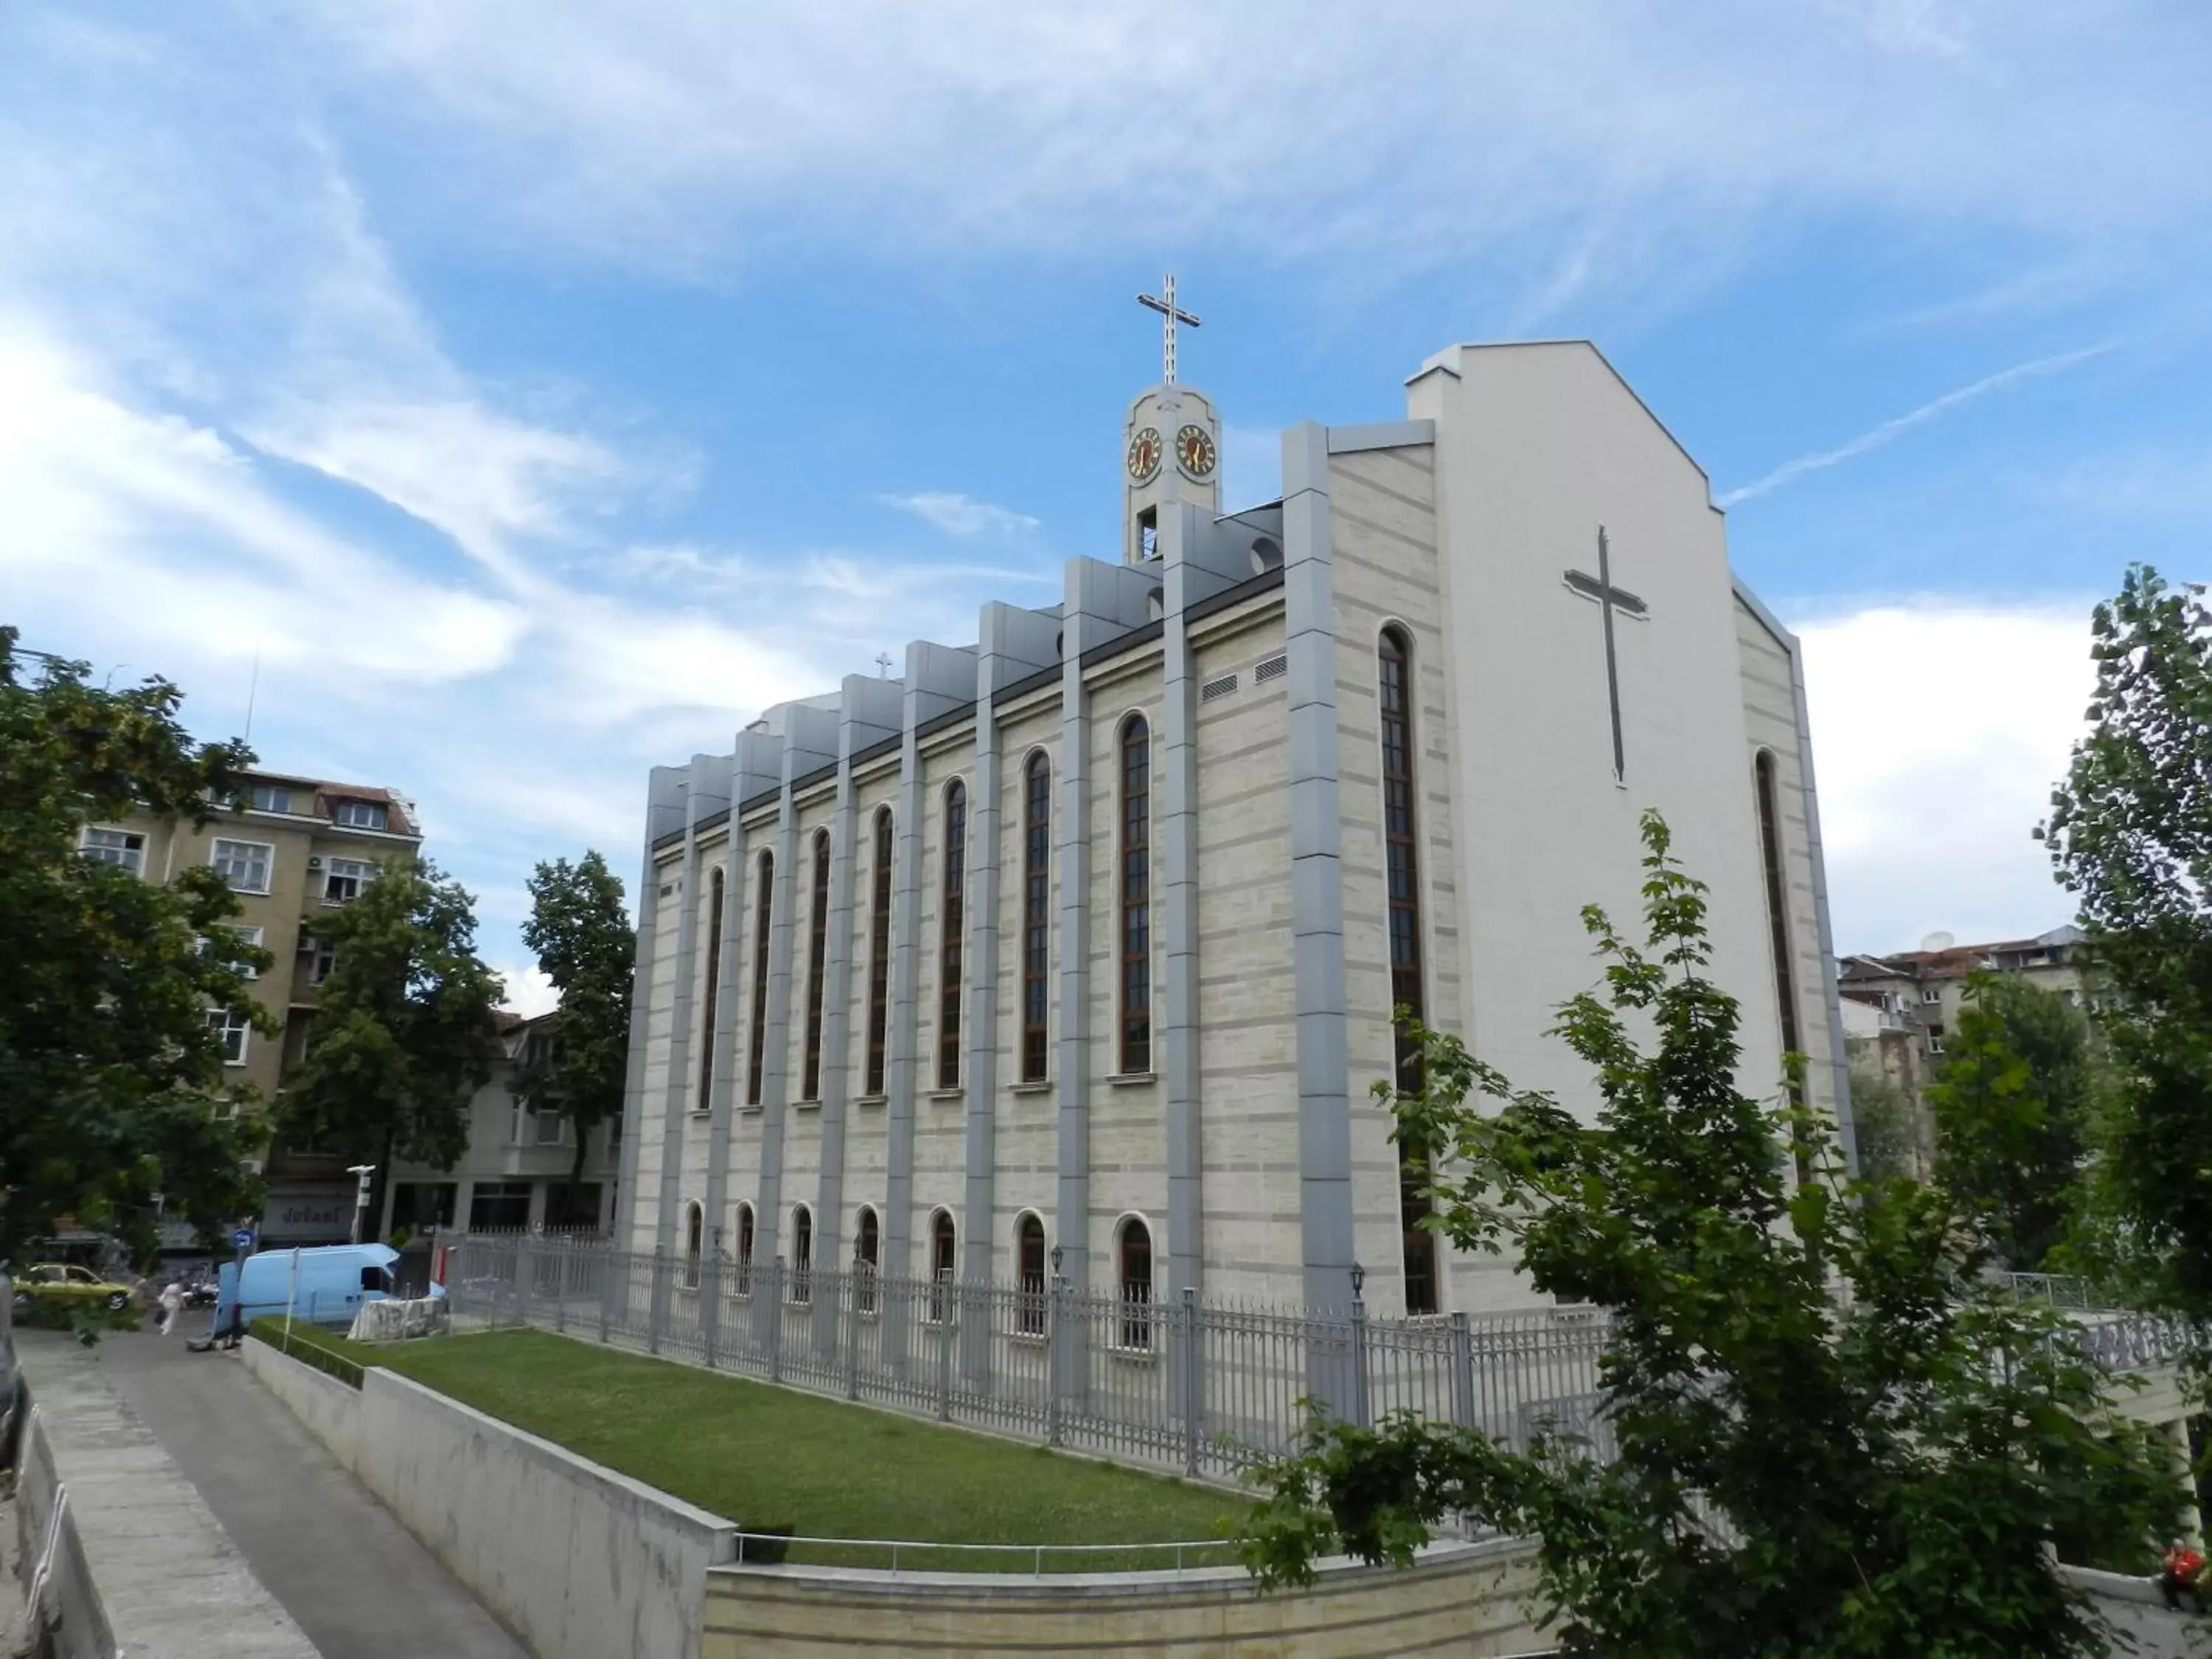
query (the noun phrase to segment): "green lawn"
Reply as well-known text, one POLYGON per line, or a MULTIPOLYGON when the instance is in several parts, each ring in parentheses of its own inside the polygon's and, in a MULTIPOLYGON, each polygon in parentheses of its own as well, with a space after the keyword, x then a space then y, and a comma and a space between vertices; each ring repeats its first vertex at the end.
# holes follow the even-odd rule
MULTIPOLYGON (((538 1332, 512 1331, 368 1348, 345 1344, 346 1354, 382 1365, 749 1528, 787 1527, 803 1535, 1006 1543, 1127 1543, 1221 1537, 1245 1506, 1235 1495, 1193 1485, 538 1332)), ((1048 1571, 1103 1571, 1174 1565, 1157 1555, 1048 1559, 1048 1571)), ((902 1551, 901 1565, 1002 1571, 1027 1570, 1006 1558, 936 1554, 924 1560, 902 1551)), ((798 1549, 793 1558, 880 1565, 879 1555, 798 1549)))

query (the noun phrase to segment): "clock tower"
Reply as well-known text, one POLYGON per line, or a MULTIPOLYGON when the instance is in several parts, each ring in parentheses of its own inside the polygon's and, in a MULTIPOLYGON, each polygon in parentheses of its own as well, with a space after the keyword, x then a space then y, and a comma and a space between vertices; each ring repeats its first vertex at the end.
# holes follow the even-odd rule
POLYGON ((1190 501, 1211 515, 1219 513, 1219 423, 1212 402, 1203 392, 1176 382, 1176 325, 1199 325, 1200 319, 1176 307, 1173 275, 1164 282, 1162 297, 1139 295, 1139 303, 1163 314, 1163 375, 1161 383, 1140 394, 1130 404, 1123 433, 1124 561, 1133 565, 1158 558, 1158 532, 1164 507, 1190 501))

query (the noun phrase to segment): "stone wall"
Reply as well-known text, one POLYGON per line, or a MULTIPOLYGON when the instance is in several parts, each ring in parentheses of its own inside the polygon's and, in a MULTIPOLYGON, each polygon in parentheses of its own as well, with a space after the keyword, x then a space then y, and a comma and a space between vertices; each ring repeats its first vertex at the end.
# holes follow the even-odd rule
POLYGON ((1382 1654, 1484 1656, 1534 1654, 1549 1650, 1522 1604, 1534 1577, 1530 1547, 1517 1540, 1437 1547, 1411 1571, 1341 1565, 1325 1569, 1311 1589, 1261 1596, 1237 1567, 1124 1575, 1015 1576, 884 1571, 800 1565, 717 1567, 707 1575, 702 1659, 801 1659, 863 1650, 911 1655, 1079 1653, 1118 1656, 1267 1656, 1269 1659, 1341 1659, 1382 1654))
POLYGON ((707 1569, 735 1556, 735 1525, 390 1372, 370 1369, 358 1394, 257 1340, 244 1345, 249 1367, 452 1573, 541 1659, 694 1659, 700 1653, 698 1617, 707 1569))

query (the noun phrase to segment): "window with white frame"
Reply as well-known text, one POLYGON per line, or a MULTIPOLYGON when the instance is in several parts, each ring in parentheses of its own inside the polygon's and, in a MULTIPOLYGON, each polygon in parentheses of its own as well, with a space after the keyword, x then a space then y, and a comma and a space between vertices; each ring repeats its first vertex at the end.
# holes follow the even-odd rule
POLYGON ((567 1119, 562 1114, 548 1112, 532 1112, 532 1116, 534 1143, 540 1146, 557 1146, 564 1143, 567 1119))
POLYGON ((146 836, 140 833, 112 829, 88 828, 83 833, 80 849, 87 859, 118 866, 136 874, 143 872, 146 836))
POLYGON ((368 861, 332 858, 326 860, 323 902, 326 904, 342 904, 353 901, 375 877, 374 866, 368 861))
POLYGON ((1922 994, 1922 1001, 1923 1005, 1940 1005, 1942 998, 1940 988, 1931 986, 1923 988, 1922 994))
POLYGON ((334 970, 337 954, 335 944, 328 940, 319 939, 312 941, 311 983, 319 985, 326 981, 334 970))
POLYGON ((262 783, 252 786, 248 797, 252 807, 256 810, 276 813, 289 814, 292 811, 290 789, 283 785, 262 783))
POLYGON ((260 969, 231 952, 239 945, 259 948, 263 940, 264 929, 258 926, 230 925, 219 925, 215 933, 202 937, 201 947, 204 953, 218 956, 248 980, 258 979, 260 969))
POLYGON ((211 845, 210 865, 235 891, 264 894, 269 891, 274 848, 270 844, 234 840, 216 839, 211 845))
POLYGON ((335 805, 334 821, 342 827, 383 830, 388 829, 388 808, 383 804, 365 799, 339 799, 335 805))
POLYGON ((246 1064, 250 1033, 250 1022, 243 1012, 222 1010, 209 1010, 206 1016, 210 1029, 217 1032, 221 1039, 223 1063, 228 1066, 238 1066, 246 1064))

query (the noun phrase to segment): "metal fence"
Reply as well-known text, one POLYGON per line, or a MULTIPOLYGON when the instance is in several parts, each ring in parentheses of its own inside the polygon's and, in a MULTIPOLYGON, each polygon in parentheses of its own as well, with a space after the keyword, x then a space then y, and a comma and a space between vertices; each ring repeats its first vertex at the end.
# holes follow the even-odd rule
POLYGON ((471 1236, 451 1247, 445 1284, 457 1322, 528 1325, 1111 1457, 1218 1478, 1296 1449, 1312 1401, 1358 1424, 1402 1410, 1474 1427, 1524 1446, 1538 1431, 1588 1434, 1601 1455, 1611 1450, 1595 1411, 1605 1322, 1593 1310, 1565 1309, 1411 1320, 1370 1318, 1358 1303, 1340 1316, 1208 1303, 1188 1293, 1169 1302, 1081 1292, 1058 1279, 1042 1285, 890 1279, 863 1267, 846 1270, 645 1255, 551 1235, 471 1236))

